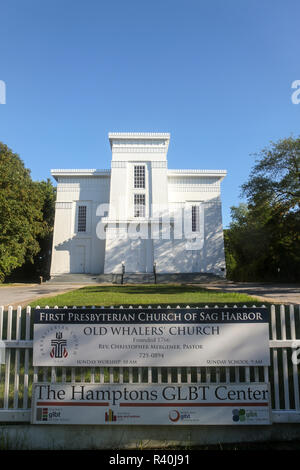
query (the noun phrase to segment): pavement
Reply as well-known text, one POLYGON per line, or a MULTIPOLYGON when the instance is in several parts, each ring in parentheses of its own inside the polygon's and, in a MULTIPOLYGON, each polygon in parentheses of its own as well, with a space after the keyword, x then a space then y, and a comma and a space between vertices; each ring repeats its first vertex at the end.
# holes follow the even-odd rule
POLYGON ((5 286, 0 286, 0 306, 4 306, 13 305, 14 307, 19 306, 26 306, 31 302, 38 298, 52 296, 64 293, 82 287, 82 285, 78 284, 56 284, 54 285, 46 283, 44 284, 20 284, 5 286))
POLYGON ((218 290, 225 292, 230 292, 243 293, 248 295, 252 295, 262 300, 278 304, 300 304, 300 284, 292 284, 260 283, 246 283, 227 281, 216 281, 202 286, 206 288, 218 290))
MULTIPOLYGON (((300 304, 300 284, 282 284, 260 283, 237 283, 229 281, 215 281, 200 285, 208 289, 219 290, 225 292, 237 292, 255 296, 259 299, 274 303, 285 304, 300 304)), ((56 284, 47 283, 43 284, 19 284, 0 287, 0 306, 5 306, 12 305, 15 307, 19 305, 24 306, 38 298, 52 296, 70 291, 88 285, 86 284, 72 283, 68 284, 66 283, 56 284)), ((90 285, 96 285, 94 283, 90 285)))

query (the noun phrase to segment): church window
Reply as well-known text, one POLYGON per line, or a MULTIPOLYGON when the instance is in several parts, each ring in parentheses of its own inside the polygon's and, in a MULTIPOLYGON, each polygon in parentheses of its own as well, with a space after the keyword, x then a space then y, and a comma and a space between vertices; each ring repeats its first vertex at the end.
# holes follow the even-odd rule
POLYGON ((144 189, 145 187, 145 166, 143 165, 135 165, 134 168, 134 188, 140 188, 144 189))
POLYGON ((87 210, 87 206, 83 205, 79 205, 81 206, 78 206, 78 224, 77 229, 78 227, 78 232, 86 232, 86 228, 87 210))
POLYGON ((134 217, 145 217, 145 194, 134 194, 134 217))
POLYGON ((192 207, 192 232, 198 232, 199 230, 199 206, 195 206, 197 205, 193 206, 192 207))

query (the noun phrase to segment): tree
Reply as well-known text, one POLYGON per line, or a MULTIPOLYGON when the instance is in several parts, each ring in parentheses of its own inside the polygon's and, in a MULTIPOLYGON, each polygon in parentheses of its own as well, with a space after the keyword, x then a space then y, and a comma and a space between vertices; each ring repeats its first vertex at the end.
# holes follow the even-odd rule
POLYGON ((300 139, 287 138, 281 140, 277 143, 271 143, 270 147, 262 150, 257 156, 256 162, 246 183, 242 185, 242 195, 246 197, 248 203, 232 208, 232 221, 225 235, 226 256, 229 264, 227 269, 229 278, 237 280, 270 280, 293 281, 300 280, 300 143, 300 139))
POLYGON ((41 206, 43 222, 43 229, 37 237, 37 241, 39 245, 39 251, 32 257, 25 260, 24 264, 12 271, 8 278, 8 280, 13 282, 27 280, 37 281, 41 277, 45 280, 49 279, 50 275, 50 269, 51 253, 55 211, 56 189, 48 178, 46 181, 40 181, 34 182, 35 190, 39 196, 41 206))
POLYGON ((40 246, 40 251, 35 257, 32 267, 32 275, 39 274, 45 279, 50 276, 50 269, 51 253, 55 211, 56 189, 51 182, 49 178, 45 181, 41 181, 35 183, 40 193, 42 204, 42 210, 44 225, 44 229, 37 239, 40 246))
POLYGON ((231 213, 232 221, 228 230, 226 230, 224 239, 228 278, 240 281, 251 281, 264 280, 266 274, 267 256, 269 241, 269 235, 265 229, 265 224, 268 218, 268 213, 267 209, 258 214, 254 211, 250 210, 247 204, 242 203, 237 207, 231 207, 231 213))
POLYGON ((47 236, 51 233, 50 198, 50 182, 33 182, 30 175, 30 171, 25 168, 23 161, 4 144, 0 142, 0 283, 17 268, 23 265, 27 261, 33 263, 36 256, 40 251, 41 247, 39 241, 47 236))
POLYGON ((267 201, 276 212, 277 208, 281 212, 299 211, 300 205, 300 137, 296 139, 290 138, 280 140, 276 143, 271 142, 270 147, 263 149, 257 156, 256 163, 251 172, 248 181, 242 187, 242 194, 246 196, 248 203, 255 206, 259 206, 267 201))

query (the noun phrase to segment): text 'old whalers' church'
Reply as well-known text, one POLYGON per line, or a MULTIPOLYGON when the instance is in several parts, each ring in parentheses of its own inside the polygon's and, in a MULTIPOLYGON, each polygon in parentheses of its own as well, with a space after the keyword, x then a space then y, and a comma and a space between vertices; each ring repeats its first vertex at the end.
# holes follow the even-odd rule
POLYGON ((97 274, 128 273, 145 273, 152 274, 154 269, 159 274, 208 273, 220 276, 225 276, 225 266, 220 191, 220 183, 226 175, 225 170, 169 170, 167 164, 167 155, 170 137, 169 133, 108 133, 112 153, 111 170, 88 169, 52 170, 51 172, 57 183, 57 195, 51 268, 51 277, 75 273, 97 274))

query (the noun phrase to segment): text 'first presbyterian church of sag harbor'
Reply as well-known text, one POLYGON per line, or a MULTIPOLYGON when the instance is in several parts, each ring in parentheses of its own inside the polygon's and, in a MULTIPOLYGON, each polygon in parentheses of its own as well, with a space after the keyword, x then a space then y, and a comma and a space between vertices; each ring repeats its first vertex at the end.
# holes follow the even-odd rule
POLYGON ((109 133, 109 140, 112 152, 111 170, 86 169, 52 170, 52 176, 57 180, 57 195, 51 267, 51 277, 72 273, 101 274, 121 273, 125 269, 127 273, 153 273, 154 265, 157 273, 208 273, 220 276, 225 276, 225 264, 220 192, 220 184, 227 172, 223 170, 170 170, 167 166, 167 155, 170 138, 169 133, 109 133))

